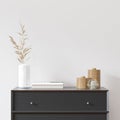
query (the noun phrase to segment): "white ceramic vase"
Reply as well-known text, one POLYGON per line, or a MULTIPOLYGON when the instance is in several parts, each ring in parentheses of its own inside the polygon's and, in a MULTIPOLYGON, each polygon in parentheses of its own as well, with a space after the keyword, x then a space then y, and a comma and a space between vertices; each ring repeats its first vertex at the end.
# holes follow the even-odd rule
POLYGON ((21 88, 30 88, 31 87, 30 76, 30 65, 26 64, 20 64, 18 67, 18 87, 21 88))

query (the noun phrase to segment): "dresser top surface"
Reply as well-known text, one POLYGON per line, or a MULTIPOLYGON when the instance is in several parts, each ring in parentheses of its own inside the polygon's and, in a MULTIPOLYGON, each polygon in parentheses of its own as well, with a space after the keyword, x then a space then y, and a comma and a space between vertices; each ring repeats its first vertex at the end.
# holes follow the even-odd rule
POLYGON ((80 89, 73 87, 67 87, 55 89, 57 88, 54 89, 52 88, 16 88, 18 87, 15 88, 11 91, 77 91, 75 92, 80 91, 99 91, 97 92, 102 91, 108 91, 108 89, 107 89, 103 87, 102 87, 98 89, 90 90, 92 89, 80 89))

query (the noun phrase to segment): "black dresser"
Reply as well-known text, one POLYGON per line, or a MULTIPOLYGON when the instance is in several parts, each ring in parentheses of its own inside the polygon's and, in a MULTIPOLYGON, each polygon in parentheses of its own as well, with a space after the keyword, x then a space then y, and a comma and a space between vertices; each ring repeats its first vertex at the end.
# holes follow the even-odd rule
POLYGON ((108 90, 104 88, 99 89, 95 90, 82 90, 74 88, 54 89, 20 89, 16 88, 16 89, 11 90, 11 120, 107 120, 107 115, 108 111, 107 106, 107 96, 108 90))

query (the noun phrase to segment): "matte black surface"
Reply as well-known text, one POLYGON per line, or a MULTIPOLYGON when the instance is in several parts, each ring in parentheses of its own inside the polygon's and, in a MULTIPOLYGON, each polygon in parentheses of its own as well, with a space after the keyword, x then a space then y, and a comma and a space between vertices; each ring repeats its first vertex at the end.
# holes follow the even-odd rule
POLYGON ((66 91, 64 92, 68 91, 72 91, 79 92, 83 91, 87 92, 85 91, 93 92, 94 91, 99 92, 104 91, 108 91, 106 88, 102 87, 98 89, 90 90, 92 89, 81 89, 73 87, 66 87, 62 88, 57 88, 59 89, 51 88, 46 88, 48 89, 44 88, 30 88, 26 89, 22 88, 24 89, 18 88, 16 88, 11 91, 27 91, 25 92, 29 91, 27 92, 32 91, 61 91, 63 92, 66 91))
POLYGON ((17 114, 14 116, 14 120, 106 120, 106 115, 104 114, 94 114, 96 115, 92 114, 17 114))
POLYGON ((13 110, 20 111, 39 111, 46 112, 51 111, 53 112, 58 111, 62 112, 62 111, 66 112, 73 111, 77 112, 82 111, 102 111, 102 110, 106 111, 106 92, 98 92, 100 93, 94 92, 58 92, 54 91, 56 92, 14 92, 13 107, 14 105, 13 110))
POLYGON ((89 90, 72 88, 56 89, 21 89, 17 88, 11 91, 11 120, 107 120, 107 112, 108 114, 107 107, 107 89, 103 88, 95 90, 89 90))

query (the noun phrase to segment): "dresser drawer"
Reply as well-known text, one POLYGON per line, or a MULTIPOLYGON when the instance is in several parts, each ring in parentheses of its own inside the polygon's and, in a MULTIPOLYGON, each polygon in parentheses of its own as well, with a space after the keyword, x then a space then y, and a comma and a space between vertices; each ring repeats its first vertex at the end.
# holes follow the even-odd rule
POLYGON ((51 92, 47 91, 42 91, 38 92, 13 92, 13 96, 12 94, 13 100, 13 105, 12 110, 15 111, 31 111, 48 112, 73 112, 90 111, 106 111, 106 92, 73 92, 75 91, 69 92, 70 91, 62 92, 57 91, 51 92))
POLYGON ((106 115, 104 114, 94 114, 96 115, 92 114, 16 114, 15 116, 14 114, 13 120, 106 120, 106 115))

